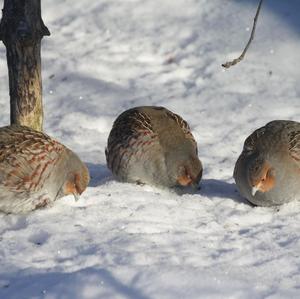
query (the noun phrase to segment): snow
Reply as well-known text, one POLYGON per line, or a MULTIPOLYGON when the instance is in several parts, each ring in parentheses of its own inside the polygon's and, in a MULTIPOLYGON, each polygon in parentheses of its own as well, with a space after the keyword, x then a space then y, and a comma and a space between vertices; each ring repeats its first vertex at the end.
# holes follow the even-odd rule
MULTIPOLYGON (((299 1, 264 1, 254 40, 244 61, 224 72, 220 64, 239 55, 247 41, 258 1, 210 0, 120 0, 58 1, 42 0, 43 18, 51 33, 51 37, 44 37, 42 45, 43 79, 45 115, 45 131, 77 152, 89 167, 92 178, 90 185, 79 201, 75 203, 72 197, 66 197, 56 203, 52 208, 36 211, 27 215, 0 215, 0 298, 90 299, 99 298, 109 299, 128 298, 132 299, 265 298, 300 298, 300 262, 299 203, 295 201, 277 208, 252 207, 237 193, 232 174, 235 162, 242 148, 244 139, 255 129, 274 119, 300 120, 300 78, 299 1), (199 147, 199 156, 204 165, 204 175, 200 191, 181 194, 148 186, 138 186, 115 181, 106 167, 104 149, 114 119, 124 110, 138 105, 162 105, 179 114, 189 122, 199 147)), ((9 124, 9 101, 5 49, 3 44, 0 48, 0 126, 9 124)))

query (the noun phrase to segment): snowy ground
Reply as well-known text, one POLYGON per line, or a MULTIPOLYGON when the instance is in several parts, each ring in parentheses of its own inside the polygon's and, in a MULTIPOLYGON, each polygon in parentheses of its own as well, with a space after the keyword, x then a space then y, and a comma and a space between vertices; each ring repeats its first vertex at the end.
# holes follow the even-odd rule
MULTIPOLYGON (((40 210, 24 216, 0 215, 0 298, 26 299, 31 298, 62 299, 109 299, 128 298, 132 299, 265 298, 300 298, 300 204, 294 201, 277 209, 252 207, 239 196, 232 178, 233 167, 246 137, 256 128, 273 119, 287 119, 300 120, 300 39, 300 3, 296 0, 283 1, 279 0, 265 1, 258 24, 256 37, 244 61, 226 72, 221 68, 220 64, 238 55, 247 41, 258 1, 210 0, 115 0, 63 1, 42 0, 43 18, 51 33, 51 37, 44 38, 42 51, 45 118, 45 131, 77 152, 88 165, 92 176, 90 185, 77 204, 70 196, 62 199, 51 209, 40 210), (104 150, 107 138, 114 119, 122 110, 139 105, 162 105, 183 116, 190 124, 199 146, 199 155, 205 168, 201 189, 195 194, 179 195, 170 191, 115 182, 106 168, 104 150)), ((9 123, 9 103, 5 48, 0 46, 0 126, 9 123)))

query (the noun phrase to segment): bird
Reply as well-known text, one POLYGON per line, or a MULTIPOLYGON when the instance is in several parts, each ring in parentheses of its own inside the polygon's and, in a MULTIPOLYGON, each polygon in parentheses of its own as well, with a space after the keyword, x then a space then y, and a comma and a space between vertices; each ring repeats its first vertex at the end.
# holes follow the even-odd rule
POLYGON ((264 126, 256 130, 245 140, 243 150, 236 163, 233 176, 241 195, 254 205, 259 206, 267 206, 265 207, 277 206, 300 198, 300 123, 295 121, 283 120, 275 120, 268 123, 264 126))
POLYGON ((197 188, 202 176, 202 164, 198 157, 198 153, 197 144, 192 134, 188 123, 178 115, 163 107, 153 106, 142 106, 129 109, 120 114, 115 121, 109 135, 105 153, 108 167, 119 181, 132 183, 153 185, 166 188, 191 186, 197 188))
POLYGON ((86 188, 89 182, 90 178, 88 169, 75 153, 62 144, 43 133, 32 129, 28 127, 14 124, 0 128, 0 211, 9 214, 27 213, 36 209, 52 205, 54 201, 66 195, 73 194, 76 200, 86 188))

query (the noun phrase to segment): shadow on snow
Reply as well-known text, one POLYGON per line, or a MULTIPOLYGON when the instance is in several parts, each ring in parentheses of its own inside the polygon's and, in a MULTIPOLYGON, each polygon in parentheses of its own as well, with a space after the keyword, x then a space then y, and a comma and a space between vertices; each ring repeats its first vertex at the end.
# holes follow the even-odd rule
MULTIPOLYGON (((123 282, 118 279, 108 270, 99 268, 87 268, 85 269, 70 273, 52 272, 44 272, 32 273, 32 271, 23 271, 19 274, 13 273, 11 275, 0 275, 0 298, 12 299, 29 298, 40 298, 46 296, 53 299, 66 298, 84 298, 89 294, 88 298, 99 298, 101 294, 106 296, 106 298, 113 298, 117 293, 121 295, 125 298, 136 299, 150 299, 150 298, 134 287, 123 282)), ((131 284, 134 284, 134 277, 131 284)))

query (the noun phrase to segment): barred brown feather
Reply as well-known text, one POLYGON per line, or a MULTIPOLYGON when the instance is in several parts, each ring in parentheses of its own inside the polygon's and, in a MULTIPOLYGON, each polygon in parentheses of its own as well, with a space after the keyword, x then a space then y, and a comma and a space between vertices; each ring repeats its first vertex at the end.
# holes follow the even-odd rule
POLYGON ((296 199, 300 199, 300 187, 299 183, 300 177, 300 123, 294 121, 282 120, 275 120, 256 130, 246 139, 243 150, 236 163, 234 173, 234 177, 241 194, 254 204, 264 206, 278 205, 296 199), (259 188, 257 193, 251 194, 251 184, 257 180, 259 188))
POLYGON ((108 167, 118 179, 122 181, 155 184, 153 185, 173 186, 177 184, 179 173, 186 166, 192 173, 194 182, 199 182, 201 177, 202 167, 201 163, 197 156, 197 145, 187 123, 178 115, 162 107, 144 106, 130 109, 122 113, 115 121, 109 136, 106 151, 106 158, 108 167), (191 161, 196 165, 191 167, 191 161))
POLYGON ((10 213, 26 212, 50 203, 62 196, 64 192, 61 189, 67 179, 68 181, 73 174, 78 173, 81 177, 79 184, 84 185, 84 190, 89 179, 87 169, 75 154, 67 148, 44 133, 33 130, 23 126, 14 125, 0 128, 0 210, 10 213))

